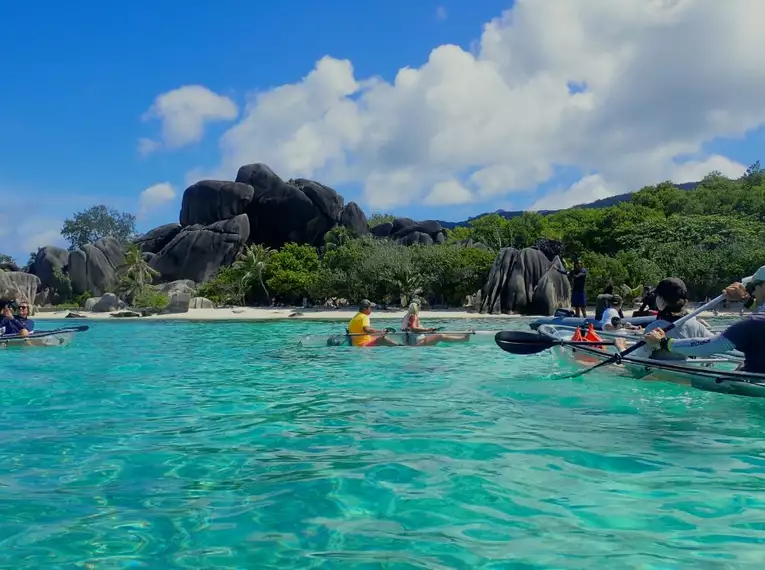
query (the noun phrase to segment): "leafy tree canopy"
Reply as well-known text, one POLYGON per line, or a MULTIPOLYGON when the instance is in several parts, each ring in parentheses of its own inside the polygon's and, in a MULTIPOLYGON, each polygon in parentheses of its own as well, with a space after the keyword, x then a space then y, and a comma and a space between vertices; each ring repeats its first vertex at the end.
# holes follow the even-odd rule
POLYGON ((69 250, 73 250, 107 236, 113 237, 120 243, 126 246, 133 240, 136 234, 135 229, 135 216, 129 213, 121 212, 103 205, 98 205, 75 214, 70 218, 65 220, 60 234, 70 242, 69 250))

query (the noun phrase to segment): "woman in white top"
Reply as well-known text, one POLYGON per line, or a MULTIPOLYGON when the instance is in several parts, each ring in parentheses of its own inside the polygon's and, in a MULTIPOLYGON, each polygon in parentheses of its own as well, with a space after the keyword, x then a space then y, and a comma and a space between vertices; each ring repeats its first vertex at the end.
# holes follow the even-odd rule
POLYGON ((410 346, 415 346, 432 345, 442 341, 447 342, 464 342, 468 341, 471 333, 456 335, 438 334, 427 334, 436 332, 436 328, 426 328, 421 325, 419 318, 419 304, 413 301, 409 306, 406 314, 402 320, 401 326, 401 330, 406 332, 406 344, 410 346))
POLYGON ((625 330, 639 330, 639 327, 626 323, 621 323, 620 311, 622 304, 622 298, 618 295, 613 295, 611 299, 610 306, 604 310, 603 314, 599 323, 601 330, 608 331, 625 330))

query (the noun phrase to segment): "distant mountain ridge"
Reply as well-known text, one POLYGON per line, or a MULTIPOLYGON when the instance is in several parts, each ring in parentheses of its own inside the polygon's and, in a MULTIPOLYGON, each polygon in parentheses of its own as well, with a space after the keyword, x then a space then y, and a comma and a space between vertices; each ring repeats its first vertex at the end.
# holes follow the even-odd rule
MULTIPOLYGON (((627 201, 630 199, 633 192, 617 195, 588 203, 567 208, 560 210, 539 210, 538 213, 545 215, 560 211, 567 209, 591 209, 611 207, 627 201)), ((485 213, 471 217, 466 220, 458 222, 450 222, 438 220, 442 227, 449 229, 462 226, 467 226, 470 221, 480 218, 491 213, 495 213, 507 219, 511 219, 522 214, 524 210, 517 211, 497 210, 498 211, 485 213)), ((696 188, 699 182, 689 182, 677 184, 674 186, 687 191, 696 188)))

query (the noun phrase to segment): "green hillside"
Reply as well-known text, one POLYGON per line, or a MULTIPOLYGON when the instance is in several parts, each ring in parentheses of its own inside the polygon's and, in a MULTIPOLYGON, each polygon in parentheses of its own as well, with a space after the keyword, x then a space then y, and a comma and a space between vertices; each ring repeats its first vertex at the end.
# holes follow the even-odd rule
POLYGON ((765 262, 765 172, 757 161, 742 178, 734 180, 715 172, 709 174, 691 190, 682 189, 669 182, 646 187, 630 195, 628 199, 610 207, 590 208, 580 207, 548 213, 525 212, 508 220, 500 214, 491 214, 472 220, 464 227, 455 227, 450 232, 450 239, 457 240, 471 238, 495 249, 508 246, 519 248, 532 246, 548 239, 546 249, 558 247, 567 261, 579 256, 590 271, 589 294, 600 293, 609 278, 616 284, 627 284, 632 287, 656 282, 664 276, 677 276, 686 280, 691 295, 698 299, 719 294, 719 290, 731 281, 750 274, 765 262))

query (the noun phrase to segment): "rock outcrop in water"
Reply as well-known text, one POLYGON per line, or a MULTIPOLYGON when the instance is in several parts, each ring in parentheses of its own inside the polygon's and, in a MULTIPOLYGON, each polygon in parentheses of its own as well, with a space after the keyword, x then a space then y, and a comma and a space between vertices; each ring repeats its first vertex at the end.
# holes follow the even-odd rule
POLYGON ((497 255, 481 293, 481 301, 479 309, 480 313, 499 314, 518 313, 522 314, 553 315, 556 309, 568 306, 571 290, 568 278, 554 268, 564 268, 559 258, 549 261, 543 252, 537 249, 527 248, 520 250, 513 248, 503 248, 497 255))

